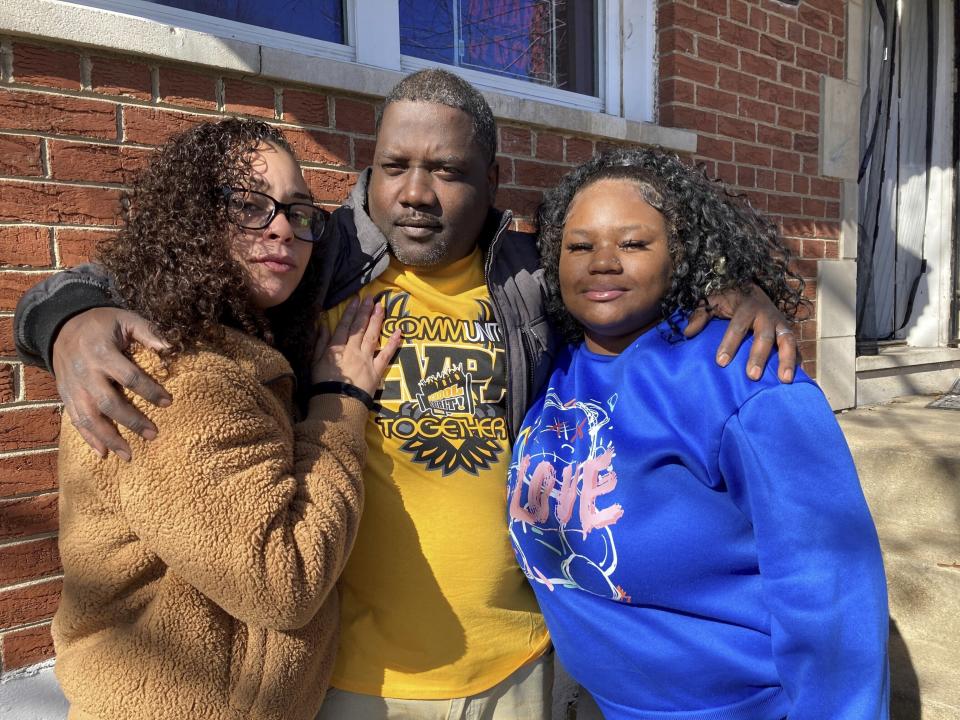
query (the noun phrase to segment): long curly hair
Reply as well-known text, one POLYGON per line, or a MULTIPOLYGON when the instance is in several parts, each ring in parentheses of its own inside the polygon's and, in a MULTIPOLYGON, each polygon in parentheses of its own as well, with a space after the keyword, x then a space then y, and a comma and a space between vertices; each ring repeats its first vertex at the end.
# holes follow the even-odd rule
POLYGON ((583 340, 583 327, 566 309, 560 295, 559 268, 564 226, 570 205, 577 193, 592 183, 605 179, 625 179, 636 183, 642 198, 664 216, 672 268, 670 286, 660 303, 662 319, 668 320, 674 334, 680 331, 672 315, 678 310, 691 311, 701 306, 709 306, 708 296, 731 288, 749 292, 751 284, 759 286, 788 318, 794 319, 806 302, 802 297, 803 281, 789 266, 790 256, 774 223, 756 212, 744 199, 731 193, 721 182, 709 179, 703 170, 687 165, 675 155, 649 148, 613 150, 591 159, 566 175, 555 188, 547 193, 537 213, 538 244, 548 290, 547 309, 551 319, 570 343, 583 340))
POLYGON ((150 320, 175 353, 187 351, 204 341, 217 341, 226 325, 271 343, 287 357, 299 376, 303 374, 313 348, 317 311, 318 253, 314 252, 299 286, 283 304, 264 312, 253 306, 243 267, 231 257, 230 248, 236 229, 228 218, 222 187, 246 185, 252 173, 253 153, 266 142, 296 156, 280 130, 258 120, 230 118, 217 122, 205 122, 175 136, 157 150, 148 166, 140 173, 122 199, 123 226, 118 235, 98 245, 98 260, 114 275, 116 293, 125 306, 150 320))

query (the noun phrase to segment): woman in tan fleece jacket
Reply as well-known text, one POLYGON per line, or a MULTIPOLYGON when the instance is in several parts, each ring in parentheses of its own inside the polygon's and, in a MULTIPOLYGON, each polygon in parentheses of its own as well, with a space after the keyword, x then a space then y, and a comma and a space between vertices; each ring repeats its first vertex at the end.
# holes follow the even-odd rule
POLYGON ((127 196, 123 231, 101 249, 101 260, 113 276, 119 299, 153 322, 167 349, 134 348, 133 359, 163 381, 174 402, 151 413, 160 434, 151 443, 129 433, 132 460, 94 454, 70 422, 63 422, 60 452, 61 514, 60 546, 65 575, 61 604, 54 621, 58 678, 71 704, 70 719, 191 718, 214 720, 313 718, 322 701, 336 648, 338 616, 336 582, 353 541, 362 508, 363 433, 369 400, 400 340, 395 334, 378 354, 382 309, 356 305, 327 344, 315 338, 314 242, 321 242, 326 213, 315 206, 292 152, 280 132, 260 122, 233 119, 198 126, 163 146, 127 196))

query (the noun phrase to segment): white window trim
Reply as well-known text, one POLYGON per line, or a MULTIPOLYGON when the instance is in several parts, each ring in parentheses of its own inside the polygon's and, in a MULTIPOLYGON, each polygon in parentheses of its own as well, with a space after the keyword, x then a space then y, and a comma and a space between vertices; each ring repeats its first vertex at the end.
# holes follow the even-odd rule
MULTIPOLYGON (((653 31, 656 0, 599 0, 597 44, 599 62, 598 85, 601 97, 593 97, 459 66, 456 72, 481 89, 639 121, 652 122, 654 114, 655 35, 653 31)), ((400 54, 398 3, 385 0, 346 0, 346 46, 137 0, 75 0, 76 4, 143 18, 171 26, 200 32, 225 39, 251 43, 310 56, 360 64, 407 73, 441 64, 400 54)))
MULTIPOLYGON (((346 52, 356 53, 348 60, 331 58, 305 47, 302 37, 281 47, 267 43, 266 31, 258 32, 254 39, 239 39, 222 32, 218 33, 188 29, 145 18, 61 0, 0 0, 0 34, 26 38, 30 41, 63 43, 105 51, 156 59, 162 62, 189 63, 221 73, 230 73, 271 82, 291 83, 354 94, 384 97, 401 77, 398 33, 390 56, 396 58, 395 68, 371 62, 378 53, 388 54, 382 47, 359 44, 346 52)), ((490 86, 498 77, 482 73, 480 85, 497 119, 549 128, 556 132, 586 135, 611 141, 657 145, 683 153, 696 152, 698 134, 688 130, 661 127, 636 117, 652 117, 656 69, 650 61, 644 64, 651 80, 641 82, 631 53, 636 51, 633 32, 628 26, 623 56, 630 71, 615 112, 592 111, 572 106, 566 102, 546 102, 490 86), (619 108, 631 108, 630 92, 649 91, 648 114, 623 116, 619 108)), ((371 0, 356 0, 353 28, 364 22, 365 15, 375 12, 371 0)), ((643 6, 653 13, 656 0, 603 0, 623 4, 625 14, 643 6)), ((652 43, 643 48, 640 58, 652 56, 652 43)), ((380 18, 386 8, 397 4, 380 4, 380 18)), ((393 25, 400 27, 394 11, 393 25)), ((648 37, 655 37, 650 27, 648 37)))

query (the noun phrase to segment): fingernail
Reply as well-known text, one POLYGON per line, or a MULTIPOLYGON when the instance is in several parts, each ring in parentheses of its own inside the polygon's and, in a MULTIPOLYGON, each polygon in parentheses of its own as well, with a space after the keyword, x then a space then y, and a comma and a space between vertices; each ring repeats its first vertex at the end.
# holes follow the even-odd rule
POLYGON ((721 366, 725 366, 730 362, 730 357, 728 353, 722 351, 717 357, 717 363, 721 366))
POLYGON ((168 398, 161 398, 156 404, 160 407, 169 407, 172 403, 172 401, 168 398))
POLYGON ((793 376, 793 369, 784 369, 781 373, 782 380, 787 383, 792 382, 793 376))
POLYGON ((120 458, 126 462, 130 462, 132 458, 130 452, 120 449, 122 450, 116 450, 114 451, 120 458))
POLYGON ((759 366, 755 365, 749 369, 748 376, 753 380, 758 380, 761 376, 762 370, 759 366))
POLYGON ((146 428, 140 435, 145 439, 150 440, 154 440, 157 436, 157 431, 154 429, 146 428))

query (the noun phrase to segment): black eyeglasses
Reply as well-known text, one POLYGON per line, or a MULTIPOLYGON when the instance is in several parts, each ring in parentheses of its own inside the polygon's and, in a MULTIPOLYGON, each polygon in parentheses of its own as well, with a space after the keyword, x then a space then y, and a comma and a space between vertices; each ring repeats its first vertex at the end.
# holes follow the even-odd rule
POLYGON ((257 230, 268 227, 278 213, 284 214, 291 226, 295 237, 306 242, 318 242, 321 238, 329 216, 327 212, 318 206, 305 202, 283 203, 264 193, 241 188, 223 186, 221 190, 225 199, 228 217, 230 221, 243 228, 257 230))

